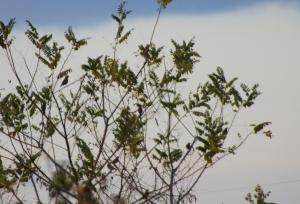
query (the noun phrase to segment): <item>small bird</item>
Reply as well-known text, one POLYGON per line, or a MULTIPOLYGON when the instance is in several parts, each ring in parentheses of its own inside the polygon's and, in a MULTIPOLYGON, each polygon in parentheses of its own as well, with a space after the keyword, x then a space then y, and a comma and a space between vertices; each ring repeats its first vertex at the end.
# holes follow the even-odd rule
POLYGON ((117 157, 111 162, 114 164, 115 164, 119 161, 119 157, 117 157))
POLYGON ((105 177, 102 177, 99 183, 101 184, 99 185, 105 185, 108 181, 109 180, 105 177))
POLYGON ((108 162, 107 166, 110 171, 114 170, 114 167, 109 163, 108 162))
POLYGON ((46 107, 46 103, 44 102, 42 102, 41 109, 43 114, 45 114, 46 107))
POLYGON ((149 46, 151 45, 147 44, 144 49, 143 53, 144 55, 148 53, 149 49, 149 46))
POLYGON ((149 191, 148 188, 142 196, 143 199, 146 199, 147 198, 149 194, 149 191))
POLYGON ((70 76, 66 75, 60 87, 67 84, 68 82, 68 77, 70 76))
POLYGON ((190 148, 192 148, 190 143, 187 143, 186 146, 187 149, 190 150, 192 149, 190 148))
POLYGON ((222 133, 222 135, 226 136, 228 133, 228 128, 225 128, 222 133))
POLYGON ((139 115, 140 113, 140 118, 141 118, 143 111, 143 110, 141 106, 142 105, 139 105, 138 109, 139 115))

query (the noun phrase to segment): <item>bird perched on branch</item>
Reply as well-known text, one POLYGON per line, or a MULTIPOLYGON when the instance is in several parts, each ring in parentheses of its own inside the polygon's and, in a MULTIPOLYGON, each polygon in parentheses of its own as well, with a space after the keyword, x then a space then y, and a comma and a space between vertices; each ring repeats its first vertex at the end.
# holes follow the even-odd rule
POLYGON ((105 177, 102 177, 100 181, 99 180, 100 185, 105 185, 108 181, 109 180, 105 177))
POLYGON ((68 82, 68 78, 69 76, 67 74, 62 82, 61 86, 60 87, 67 84, 68 82))
POLYGON ((142 198, 145 199, 147 198, 149 194, 149 190, 148 189, 144 192, 146 193, 143 193, 142 198))
POLYGON ((223 130, 222 135, 226 136, 228 133, 228 128, 227 127, 223 130))
POLYGON ((147 44, 144 49, 143 52, 144 55, 148 53, 150 45, 148 44, 147 44))
POLYGON ((140 113, 140 118, 141 118, 143 111, 143 110, 141 106, 142 105, 139 105, 138 109, 139 115, 140 113))
POLYGON ((109 163, 108 162, 107 166, 110 171, 114 170, 114 167, 109 163))
POLYGON ((42 102, 41 107, 42 113, 45 114, 46 107, 46 103, 44 102, 42 102))
POLYGON ((192 149, 190 148, 192 148, 190 143, 187 143, 186 146, 187 149, 190 150, 192 149))
POLYGON ((119 157, 117 157, 111 162, 114 164, 115 164, 119 161, 119 157))

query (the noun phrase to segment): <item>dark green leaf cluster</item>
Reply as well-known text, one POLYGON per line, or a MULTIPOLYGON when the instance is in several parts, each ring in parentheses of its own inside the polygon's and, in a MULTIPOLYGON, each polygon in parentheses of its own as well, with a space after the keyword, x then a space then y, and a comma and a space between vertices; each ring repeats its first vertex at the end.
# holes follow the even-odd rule
POLYGON ((41 156, 41 152, 40 151, 35 154, 28 156, 23 155, 25 154, 21 154, 16 156, 17 160, 14 161, 15 164, 17 168, 16 171, 20 176, 21 174, 20 181, 20 182, 24 182, 22 183, 28 182, 29 177, 31 177, 34 171, 35 172, 37 169, 37 167, 32 164, 41 156))
POLYGON ((174 52, 173 50, 170 51, 172 56, 173 56, 173 61, 175 65, 179 72, 181 71, 183 75, 184 74, 192 73, 195 63, 199 62, 200 61, 195 58, 201 58, 201 56, 195 51, 193 49, 194 44, 195 44, 193 39, 189 41, 188 45, 184 40, 182 45, 177 44, 173 39, 171 41, 175 48, 174 52))
MULTIPOLYGON (((221 105, 223 106, 227 105, 234 106, 238 108, 245 107, 249 107, 253 104, 256 97, 261 93, 257 91, 258 85, 254 85, 250 94, 250 91, 244 83, 241 86, 247 97, 247 100, 243 100, 239 92, 234 88, 234 83, 238 78, 234 78, 228 82, 227 82, 222 68, 218 67, 215 73, 208 75, 211 82, 207 82, 202 86, 199 85, 197 88, 196 93, 190 94, 189 98, 189 102, 187 106, 183 106, 185 111, 191 111, 196 116, 202 119, 204 121, 196 121, 199 127, 195 127, 198 134, 195 138, 199 141, 204 144, 201 146, 197 146, 196 149, 204 153, 204 157, 207 162, 211 163, 214 156, 218 153, 226 152, 222 148, 224 142, 226 138, 228 131, 228 127, 224 127, 229 123, 223 121, 223 117, 218 117, 214 119, 212 117, 214 110, 212 110, 209 104, 212 98, 217 98, 221 105), (205 111, 201 111, 204 107, 205 111)), ((262 124, 254 130, 255 133, 261 129, 263 125, 262 124)), ((233 153, 235 152, 233 150, 227 149, 233 153)))
POLYGON ((82 164, 83 165, 78 165, 79 168, 80 166, 85 170, 80 173, 83 175, 87 175, 85 176, 93 175, 94 173, 94 157, 92 151, 91 153, 91 149, 85 142, 85 141, 77 137, 76 138, 76 144, 78 148, 79 148, 81 153, 84 157, 85 158, 81 158, 82 164))
MULTIPOLYGON (((134 73, 127 65, 127 61, 124 62, 119 65, 119 61, 117 60, 112 59, 108 56, 105 56, 105 57, 102 64, 101 60, 102 56, 100 56, 95 59, 89 58, 88 59, 88 65, 84 64, 81 67, 84 71, 89 72, 91 72, 93 76, 101 82, 110 82, 110 85, 112 85, 114 81, 119 87, 120 85, 125 88, 130 87, 132 85, 137 83, 136 77, 137 77, 134 73)), ((88 93, 92 93, 92 91, 95 91, 95 88, 91 87, 85 87, 85 88, 88 93)))
POLYGON ((71 110, 71 109, 73 105, 71 101, 67 99, 67 98, 64 94, 60 94, 59 97, 62 103, 65 108, 65 114, 69 113, 67 111, 67 110, 71 110))
POLYGON ((95 59, 89 58, 88 56, 88 65, 85 64, 81 65, 81 67, 84 71, 88 72, 91 71, 94 76, 95 77, 100 80, 104 80, 106 78, 106 74, 108 70, 107 68, 106 70, 104 66, 102 66, 101 59, 104 56, 100 56, 95 59))
POLYGON ((57 79, 60 79, 66 76, 73 71, 71 70, 73 69, 69 69, 65 70, 59 73, 57 77, 57 79))
POLYGON ((181 149, 169 149, 168 145, 173 143, 177 143, 178 141, 176 137, 169 134, 164 135, 157 132, 158 138, 153 138, 157 145, 157 147, 160 147, 160 150, 159 148, 155 148, 157 155, 156 154, 152 154, 152 158, 156 160, 160 163, 162 162, 163 167, 166 168, 166 167, 170 168, 170 165, 174 164, 174 163, 179 161, 182 158, 183 152, 181 149))
POLYGON ((181 149, 174 149, 174 150, 170 152, 168 156, 168 160, 164 161, 163 163, 163 167, 170 167, 169 165, 174 163, 178 161, 182 158, 183 152, 181 149))
MULTIPOLYGON (((168 157, 167 153, 164 151, 162 151, 157 148, 155 148, 155 150, 159 156, 159 157, 154 154, 153 153, 152 158, 160 162, 161 162, 162 159, 167 159, 168 157)), ((157 143, 161 144, 160 140, 156 139, 157 143)))
POLYGON ((181 98, 180 94, 177 94, 176 98, 175 96, 172 102, 162 101, 161 99, 160 103, 164 106, 162 107, 166 108, 172 113, 176 116, 180 116, 179 115, 177 111, 177 106, 179 105, 183 105, 184 103, 181 99, 181 98))
POLYGON ((41 156, 41 152, 32 155, 28 157, 27 158, 24 154, 16 155, 16 159, 13 162, 15 166, 15 168, 9 166, 9 168, 5 168, 5 167, 2 162, 1 155, 0 158, 0 189, 4 189, 8 191, 9 192, 14 192, 13 188, 18 182, 22 183, 26 183, 36 170, 37 168, 32 164, 41 156))
POLYGON ((266 126, 272 123, 270 122, 265 122, 260 124, 259 124, 254 127, 254 129, 253 129, 255 134, 261 130, 266 126))
POLYGON ((28 85, 24 86, 25 90, 24 90, 19 86, 16 87, 18 93, 21 97, 26 103, 26 109, 29 110, 29 116, 33 118, 35 114, 39 112, 43 115, 47 115, 48 119, 46 123, 43 121, 38 124, 38 126, 34 124, 31 124, 31 127, 42 135, 47 138, 51 136, 55 133, 56 129, 56 127, 59 123, 59 119, 55 117, 52 117, 46 113, 47 108, 50 103, 52 102, 51 97, 51 90, 52 86, 46 86, 42 87, 41 91, 37 92, 33 91, 32 90, 30 96, 28 93, 28 85))
POLYGON ((164 58, 164 56, 159 56, 164 47, 165 46, 162 46, 158 48, 155 47, 155 44, 151 43, 148 50, 146 50, 147 48, 142 45, 139 45, 139 53, 143 58, 148 59, 147 64, 148 66, 155 65, 157 67, 159 67, 161 63, 164 58))
POLYGON ((245 107, 249 107, 253 105, 254 104, 253 100, 255 100, 257 96, 261 94, 261 92, 257 91, 257 87, 260 85, 256 84, 252 87, 251 91, 250 93, 250 89, 244 84, 241 84, 241 86, 247 97, 247 98, 248 99, 244 100, 243 105, 245 107))
POLYGON ((17 173, 18 167, 16 168, 8 167, 10 168, 5 168, 2 161, 2 160, 0 155, 0 189, 2 190, 6 190, 9 192, 13 192, 13 188, 15 184, 16 184, 19 179, 19 174, 17 173))
MULTIPOLYGON (((238 92, 233 84, 239 78, 234 78, 228 82, 227 82, 225 78, 223 69, 219 67, 216 69, 217 73, 215 73, 208 75, 212 83, 208 82, 202 87, 201 93, 202 95, 201 99, 205 102, 209 101, 211 97, 209 96, 217 97, 222 104, 222 105, 229 104, 233 105, 239 108, 242 104, 244 108, 245 107, 250 107, 253 103, 254 105, 254 101, 261 92, 257 91, 258 84, 255 84, 252 89, 252 91, 250 94, 248 88, 245 84, 241 84, 242 89, 245 93, 248 99, 244 100, 243 100, 239 92, 238 92)), ((191 101, 190 99, 189 108, 195 107, 197 105, 196 104, 191 101)), ((197 96, 195 95, 192 96, 196 99, 197 104, 199 103, 201 97, 195 98, 197 96)))
POLYGON ((38 50, 39 50, 38 53, 35 53, 38 59, 51 69, 55 69, 57 66, 61 58, 61 51, 65 48, 63 47, 58 47, 58 43, 54 42, 51 48, 48 44, 52 38, 52 34, 48 35, 45 35, 40 38, 36 28, 28 21, 26 21, 29 25, 30 29, 28 29, 25 33, 30 41, 31 41, 33 45, 35 45, 38 50), (45 57, 41 56, 40 50, 44 53, 45 57))
POLYGON ((115 40, 118 44, 120 44, 125 41, 127 40, 133 29, 130 30, 122 36, 122 35, 124 28, 123 21, 131 11, 128 11, 124 10, 124 7, 127 2, 125 1, 119 5, 118 12, 119 17, 115 16, 116 15, 111 14, 112 18, 118 23, 118 29, 115 40))
MULTIPOLYGON (((277 204, 272 202, 271 203, 269 202, 265 202, 265 199, 270 195, 271 191, 270 191, 265 194, 263 190, 259 184, 255 187, 255 192, 258 194, 254 194, 254 198, 258 199, 257 200, 256 204, 277 204)), ((250 202, 251 204, 255 204, 254 200, 252 198, 251 192, 250 194, 249 192, 245 198, 245 200, 250 202)))
POLYGON ((10 136, 15 136, 17 133, 27 129, 28 125, 28 123, 24 122, 26 118, 26 114, 24 113, 25 109, 25 105, 21 99, 17 96, 14 94, 10 93, 0 101, 0 115, 1 113, 0 130, 1 132, 5 132, 5 130, 8 130, 7 134, 12 135, 10 136), (5 129, 3 128, 6 127, 5 129))
POLYGON ((122 110, 119 117, 116 121, 117 125, 113 132, 115 138, 114 142, 117 147, 125 146, 124 147, 136 158, 140 157, 139 156, 141 151, 144 151, 144 149, 141 145, 144 140, 144 138, 142 132, 142 128, 144 124, 136 114, 130 112, 130 111, 129 107, 123 109, 122 110))
POLYGON ((169 143, 173 143, 178 141, 176 137, 175 136, 171 136, 168 134, 164 136, 163 134, 159 133, 157 133, 158 137, 159 138, 153 138, 154 141, 158 144, 162 144, 164 145, 168 143, 169 141, 169 143))
POLYGON ((223 153, 222 147, 228 133, 227 131, 228 127, 223 127, 228 124, 227 123, 222 121, 221 118, 215 118, 213 121, 208 111, 206 111, 202 117, 204 117, 204 123, 197 121, 196 122, 199 126, 200 127, 196 127, 196 131, 201 136, 196 136, 196 139, 204 145, 196 147, 197 150, 199 150, 204 153, 204 158, 207 162, 212 163, 212 158, 218 153, 223 153))
POLYGON ((9 21, 8 25, 4 26, 6 25, 1 21, 0 22, 0 27, 1 25, 0 32, 0 46, 4 49, 5 49, 11 45, 14 39, 14 37, 9 40, 8 37, 10 34, 15 24, 16 23, 15 18, 14 18, 9 21))
POLYGON ((42 114, 45 114, 46 107, 47 105, 51 100, 51 85, 50 87, 46 86, 42 87, 41 91, 39 92, 32 91, 30 95, 28 93, 28 85, 25 85, 25 91, 19 86, 16 87, 18 93, 22 98, 22 99, 26 101, 26 109, 29 110, 30 110, 30 117, 34 117, 32 116, 36 113, 37 107, 40 103, 41 105, 40 109, 42 114), (43 105, 44 103, 45 110, 41 110, 43 105), (29 95, 28 99, 27 97, 26 99, 26 95, 29 95))
MULTIPOLYGON (((257 125, 255 125, 253 124, 249 126, 254 126, 253 130, 256 135, 259 131, 260 131, 266 126, 267 126, 271 124, 271 122, 264 122, 257 125)), ((272 130, 266 130, 268 131, 264 131, 263 134, 265 134, 267 137, 272 138, 273 136, 272 132, 270 131, 272 130)))
POLYGON ((65 37, 68 41, 69 42, 70 42, 73 47, 72 48, 77 51, 79 48, 87 44, 87 40, 91 38, 86 38, 79 40, 77 40, 71 26, 69 26, 68 30, 65 31, 65 37))
POLYGON ((174 0, 158 0, 157 3, 162 5, 163 9, 165 9, 167 5, 173 1, 174 0))
MULTIPOLYGON (((201 176, 205 169, 216 162, 219 158, 235 151, 238 146, 224 147, 224 143, 232 126, 227 113, 232 110, 234 119, 239 109, 251 107, 259 94, 257 83, 250 89, 244 84, 240 85, 246 96, 245 100, 234 85, 237 78, 227 81, 222 68, 218 67, 216 71, 208 76, 209 80, 202 87, 199 83, 195 93, 191 92, 187 100, 183 98, 180 85, 188 80, 187 75, 192 74, 196 64, 201 57, 194 49, 194 38, 187 43, 179 44, 171 40, 174 47, 171 51, 173 66, 163 67, 165 56, 161 55, 164 46, 156 48, 154 43, 138 46, 137 56, 142 57, 143 62, 134 73, 129 66, 127 61, 121 62, 116 56, 117 46, 122 43, 126 42, 132 30, 124 34, 124 21, 130 12, 123 9, 127 2, 123 2, 118 9, 118 15, 112 15, 118 26, 113 48, 114 56, 102 55, 96 58, 87 57, 87 63, 80 65, 85 74, 77 80, 61 88, 56 88, 57 80, 68 76, 73 71, 64 67, 72 51, 77 50, 87 43, 88 38, 77 40, 71 26, 65 33, 65 37, 72 47, 65 61, 61 63, 61 52, 64 48, 53 42, 53 46, 49 45, 53 35, 39 36, 36 28, 28 21, 29 28, 26 32, 27 37, 38 50, 35 54, 52 72, 47 81, 48 85, 39 87, 34 76, 30 85, 20 84, 17 88, 18 97, 12 92, 0 100, 0 131, 22 147, 22 155, 18 151, 14 154, 2 147, 1 148, 12 155, 16 169, 4 167, 0 156, 0 187, 12 192, 15 182, 26 182, 34 176, 48 190, 51 198, 56 198, 56 203, 68 203, 68 195, 80 203, 98 203, 93 195, 97 194, 99 202, 107 199, 116 203, 123 203, 124 192, 131 192, 127 202, 152 202, 150 195, 155 195, 155 201, 166 202, 159 194, 170 194, 171 202, 182 203, 197 197, 190 194, 192 188, 180 192, 177 187, 195 176, 201 176), (39 166, 38 159, 43 153, 56 168, 52 178, 47 177, 39 166), (149 161, 149 171, 155 175, 155 188, 150 185, 144 187, 144 175, 140 176, 140 170, 149 161), (57 150, 66 154, 67 165, 58 164, 57 150), (155 119, 157 127, 149 130, 146 124, 155 119), (179 139, 186 134, 191 137, 181 144, 179 139), (107 191, 117 189, 120 193, 109 196, 107 191), (62 67, 54 78, 55 70, 60 63, 62 67), (146 143, 148 136, 152 137, 154 143, 146 143), (153 131, 158 134, 155 139, 150 135, 153 131), (75 91, 71 88, 74 84, 79 88, 75 91), (74 147, 79 149, 74 157, 74 147), (165 192, 159 189, 171 189, 165 192), (64 92, 69 89, 69 96, 64 92), (48 147, 53 148, 49 154, 48 147), (108 179, 112 185, 107 185, 108 179), (83 137, 87 135, 95 137, 83 137), (106 166, 109 171, 105 171, 106 166)), ((12 41, 8 41, 8 36, 15 23, 13 18, 6 27, 1 21, 0 40, 1 47, 8 50, 12 41)), ((252 132, 257 133, 271 122, 264 122, 254 127, 252 132)), ((157 0, 160 6, 159 12, 173 0, 157 0)), ((271 131, 264 131, 265 136, 272 137, 271 131)))
POLYGON ((85 108, 87 113, 93 118, 99 117, 103 117, 105 112, 105 109, 98 109, 94 107, 90 106, 86 106, 85 108))

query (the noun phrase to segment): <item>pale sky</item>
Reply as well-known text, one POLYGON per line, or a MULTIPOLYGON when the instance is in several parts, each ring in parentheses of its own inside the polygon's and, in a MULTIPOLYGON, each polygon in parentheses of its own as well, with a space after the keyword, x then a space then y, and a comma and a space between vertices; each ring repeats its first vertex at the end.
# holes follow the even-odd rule
MULTIPOLYGON (((171 38, 178 42, 188 41, 195 35, 195 48, 202 57, 185 90, 194 90, 199 82, 204 83, 208 80, 207 75, 213 72, 218 65, 223 68, 228 79, 239 76, 237 84, 245 83, 251 87, 255 82, 260 84, 259 90, 263 93, 257 100, 255 105, 248 110, 243 111, 236 122, 241 128, 250 130, 249 124, 256 124, 266 121, 272 121, 270 128, 275 136, 271 140, 263 135, 252 135, 241 148, 237 150, 236 155, 227 157, 212 168, 206 171, 193 192, 197 197, 197 203, 212 204, 236 204, 247 203, 244 198, 248 192, 254 193, 254 188, 259 182, 265 191, 272 191, 267 202, 298 204, 300 199, 300 149, 298 145, 300 141, 300 90, 300 68, 299 64, 300 54, 300 18, 299 1, 254 1, 250 4, 245 1, 227 1, 228 5, 221 3, 226 1, 191 1, 191 5, 184 5, 182 0, 174 1, 174 6, 170 5, 170 11, 164 10, 159 20, 153 41, 158 46, 165 45, 164 52, 167 56, 171 47, 171 38)), ((75 55, 69 66, 79 69, 81 64, 86 63, 86 56, 94 58, 100 55, 113 54, 108 42, 112 42, 116 28, 115 22, 111 20, 109 15, 115 12, 120 1, 112 1, 94 2, 102 13, 97 15, 95 7, 90 2, 83 5, 84 11, 77 11, 79 3, 75 1, 74 6, 76 12, 72 13, 70 8, 65 14, 62 9, 68 5, 57 6, 59 1, 47 2, 51 8, 45 8, 44 16, 40 18, 34 15, 33 9, 41 8, 47 4, 34 5, 33 1, 19 1, 20 5, 15 5, 10 1, 0 0, 1 4, 9 8, 0 13, 0 20, 7 24, 10 18, 17 16, 17 24, 13 35, 17 37, 14 46, 20 48, 22 53, 26 53, 28 46, 28 40, 22 41, 27 25, 24 20, 30 20, 39 31, 41 36, 52 33, 55 40, 66 45, 63 34, 69 25, 73 26, 77 38, 92 37, 88 45, 75 55), (56 7, 60 11, 51 19, 50 15, 56 7), (98 15, 100 20, 98 25, 94 16, 98 15), (73 21, 83 16, 85 20, 73 21), (22 4, 29 6, 21 9, 22 4), (88 9, 92 10, 90 15, 88 9)), ((141 12, 142 3, 132 0, 126 5, 126 9, 133 10, 133 15, 125 23, 125 30, 135 28, 127 44, 118 49, 117 56, 122 60, 127 60, 134 69, 142 61, 137 61, 133 54, 139 44, 145 44, 149 42, 156 18, 157 8, 155 2, 144 7, 152 11, 141 12)), ((7 64, 0 55, 0 64, 2 72, 0 79, 0 88, 13 87, 6 79, 12 79, 7 64)))

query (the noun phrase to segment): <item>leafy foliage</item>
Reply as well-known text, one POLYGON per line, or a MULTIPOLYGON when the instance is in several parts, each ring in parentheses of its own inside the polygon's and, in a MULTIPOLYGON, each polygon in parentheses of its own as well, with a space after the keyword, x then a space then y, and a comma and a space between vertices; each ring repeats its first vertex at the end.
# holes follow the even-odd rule
POLYGON ((16 23, 15 18, 14 18, 9 21, 9 22, 5 27, 5 25, 1 20, 0 23, 0 27, 1 25, 0 32, 0 46, 4 49, 5 49, 11 45, 14 39, 14 37, 9 40, 8 41, 8 36, 9 36, 15 24, 16 23))
POLYGON ((163 9, 165 9, 167 5, 173 1, 174 0, 158 0, 157 3, 162 5, 163 7, 163 9))
MULTIPOLYGON (((0 131, 10 142, 0 146, 1 151, 6 152, 8 156, 0 155, 0 189, 13 195, 17 202, 24 202, 18 195, 19 184, 33 183, 38 202, 42 203, 44 199, 40 197, 37 185, 48 192, 50 198, 55 198, 57 203, 70 203, 74 200, 79 203, 165 203, 167 198, 174 203, 186 203, 196 199, 192 191, 203 172, 227 155, 234 154, 237 149, 252 132, 256 134, 271 122, 265 122, 254 126, 253 131, 244 135, 239 134, 240 144, 228 145, 225 141, 232 136, 230 131, 236 116, 242 109, 251 107, 260 94, 257 83, 250 89, 245 84, 241 84, 242 93, 234 86, 238 78, 226 79, 224 70, 220 67, 208 77, 209 81, 198 86, 186 96, 178 90, 188 82, 189 75, 193 73, 201 57, 194 49, 194 38, 181 44, 171 40, 174 47, 170 52, 173 64, 169 67, 165 66, 167 58, 163 55, 164 46, 158 47, 152 42, 146 45, 138 45, 136 56, 143 62, 134 69, 129 66, 129 62, 116 58, 116 52, 121 44, 129 39, 133 29, 125 32, 124 21, 131 12, 124 9, 127 2, 122 2, 118 8, 117 15, 112 15, 113 20, 119 24, 112 47, 113 55, 101 55, 95 58, 88 57, 87 62, 81 65, 81 70, 72 69, 65 66, 71 54, 87 44, 89 38, 77 40, 71 26, 65 32, 65 38, 72 45, 69 54, 61 51, 65 49, 52 40, 52 34, 40 36, 36 28, 27 20, 29 28, 25 34, 34 46, 37 63, 35 67, 28 66, 29 83, 25 83, 14 66, 11 67, 20 83, 15 90, 0 99, 0 131), (73 74, 83 73, 66 86, 59 87, 59 80, 73 74), (45 160, 50 168, 51 177, 44 169, 45 160), (46 82, 38 79, 42 75, 46 75, 46 82)), ((0 44, 3 49, 11 50, 9 36, 15 23, 14 18, 5 26, 1 21, 0 44)), ((160 8, 165 8, 173 0, 159 0, 160 8)), ((269 130, 262 133, 271 138, 273 133, 269 130)), ((8 53, 7 57, 11 63, 16 60, 8 53)))
MULTIPOLYGON (((255 192, 258 194, 254 194, 254 198, 258 199, 257 200, 256 204, 277 204, 275 203, 265 202, 264 200, 270 195, 271 191, 270 191, 265 194, 263 190, 259 184, 255 187, 255 192)), ((254 200, 252 198, 251 192, 250 194, 249 192, 245 198, 245 200, 250 202, 251 204, 255 204, 254 200)))
POLYGON ((122 35, 124 28, 123 22, 127 16, 127 15, 131 13, 131 11, 128 11, 124 10, 124 7, 127 2, 125 1, 122 3, 121 3, 118 9, 118 13, 119 17, 115 16, 116 15, 111 14, 112 18, 118 23, 118 29, 115 40, 118 44, 120 44, 128 39, 128 38, 131 33, 132 29, 127 32, 122 36, 122 35))
POLYGON ((86 38, 79 40, 77 40, 71 26, 65 31, 65 37, 68 41, 69 42, 70 42, 73 47, 74 50, 78 50, 81 47, 85 45, 87 45, 87 40, 91 38, 86 38))
POLYGON ((193 50, 194 43, 194 39, 190 40, 188 44, 187 45, 185 41, 184 40, 182 45, 177 44, 173 39, 171 41, 175 48, 175 51, 171 50, 171 54, 173 57, 173 61, 177 68, 179 73, 183 74, 192 73, 192 69, 194 68, 194 64, 198 62, 200 61, 195 59, 196 57, 201 59, 201 57, 197 52, 193 50))
MULTIPOLYGON (((271 122, 263 122, 263 123, 256 125, 253 124, 249 126, 255 126, 253 129, 254 133, 256 134, 260 131, 266 126, 267 126, 271 124, 271 122)), ((273 136, 271 131, 269 130, 264 132, 263 132, 266 136, 272 138, 272 136, 273 136)))

